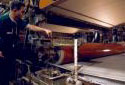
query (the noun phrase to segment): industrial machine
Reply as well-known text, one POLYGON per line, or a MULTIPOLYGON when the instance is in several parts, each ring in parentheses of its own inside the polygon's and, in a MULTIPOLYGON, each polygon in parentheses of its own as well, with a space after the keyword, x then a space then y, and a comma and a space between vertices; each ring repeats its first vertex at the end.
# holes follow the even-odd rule
MULTIPOLYGON (((100 79, 100 75, 97 76, 87 72, 89 72, 88 70, 84 69, 84 67, 88 69, 90 64, 91 66, 92 65, 91 60, 97 58, 108 57, 112 55, 120 54, 125 52, 125 46, 124 44, 112 43, 94 43, 88 42, 90 43, 85 42, 85 37, 83 36, 87 33, 83 33, 80 30, 81 34, 78 34, 79 30, 78 32, 70 33, 58 32, 53 31, 51 35, 47 35, 43 32, 39 33, 38 32, 34 32, 27 30, 25 30, 20 33, 20 37, 22 41, 21 43, 23 49, 30 49, 29 55, 27 56, 35 56, 35 59, 29 59, 25 57, 24 59, 17 59, 16 72, 16 79, 13 83, 17 85, 104 85, 106 85, 101 82, 97 82, 100 81, 107 81, 110 76, 105 80, 106 79, 101 77, 103 77, 102 74, 100 79), (78 84, 76 84, 76 81, 74 81, 75 77, 73 76, 75 75, 74 68, 75 68, 74 64, 68 64, 74 62, 74 39, 77 38, 78 40, 78 51, 77 53, 78 61, 83 62, 83 64, 88 65, 86 66, 81 66, 77 67, 79 72, 78 73, 78 84), (71 67, 72 65, 72 69, 68 69, 71 67), (89 62, 89 66, 88 63, 88 61, 89 62), (91 74, 92 76, 89 75, 91 74), (87 78, 89 79, 84 79, 87 78), (91 81, 93 80, 94 82, 91 81)), ((27 0, 21 0, 21 1, 26 3, 27 8, 24 19, 25 19, 31 23, 42 27, 45 25, 48 25, 47 20, 45 15, 49 12, 46 10, 46 6, 50 5, 56 2, 56 0, 27 0)), ((116 85, 124 85, 124 81, 121 82, 116 85)), ((115 82, 112 79, 110 83, 115 82)), ((95 64, 100 63, 99 61, 95 64)), ((112 85, 115 83, 111 84, 112 85)))

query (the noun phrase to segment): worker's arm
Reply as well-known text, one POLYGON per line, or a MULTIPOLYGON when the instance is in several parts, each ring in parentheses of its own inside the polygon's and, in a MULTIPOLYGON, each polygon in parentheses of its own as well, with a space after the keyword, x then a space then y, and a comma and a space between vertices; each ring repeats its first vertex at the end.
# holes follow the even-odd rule
POLYGON ((33 31, 40 32, 40 31, 44 31, 48 34, 51 33, 51 30, 50 30, 40 27, 33 25, 29 24, 25 27, 33 31))

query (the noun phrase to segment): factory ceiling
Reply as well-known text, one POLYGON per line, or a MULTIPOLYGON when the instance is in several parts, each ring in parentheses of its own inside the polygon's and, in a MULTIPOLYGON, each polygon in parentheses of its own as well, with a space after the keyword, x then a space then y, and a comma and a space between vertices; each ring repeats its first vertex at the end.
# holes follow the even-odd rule
POLYGON ((81 20, 86 21, 100 25, 111 28, 112 27, 118 25, 122 23, 125 23, 125 0, 66 0, 65 2, 58 4, 53 5, 50 10, 56 13, 66 16, 76 18, 81 20))

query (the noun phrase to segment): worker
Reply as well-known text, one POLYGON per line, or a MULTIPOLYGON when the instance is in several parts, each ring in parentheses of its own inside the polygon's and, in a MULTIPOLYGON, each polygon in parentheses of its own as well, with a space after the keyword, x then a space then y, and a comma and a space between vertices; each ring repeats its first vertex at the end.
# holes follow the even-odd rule
POLYGON ((14 79, 14 68, 16 67, 14 67, 16 59, 16 58, 18 55, 16 51, 16 46, 18 45, 19 39, 19 34, 20 30, 24 30, 22 29, 27 28, 33 31, 44 31, 48 34, 52 32, 51 31, 47 29, 42 28, 34 25, 32 25, 24 21, 22 18, 25 12, 25 6, 22 2, 18 1, 12 1, 10 5, 10 11, 7 13, 1 16, 0 21, 0 85, 9 85, 9 81, 13 79, 14 79))

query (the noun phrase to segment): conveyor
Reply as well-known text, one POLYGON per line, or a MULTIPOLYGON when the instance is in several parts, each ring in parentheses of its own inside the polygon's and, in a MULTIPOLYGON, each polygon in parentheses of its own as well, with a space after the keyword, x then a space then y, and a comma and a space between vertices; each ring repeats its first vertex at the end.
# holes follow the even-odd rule
MULTIPOLYGON (((79 62, 79 65, 81 65, 81 69, 79 69, 79 73, 82 74, 80 77, 85 80, 88 81, 103 85, 125 85, 125 53, 122 54, 109 56, 108 57, 104 57, 96 59, 94 59, 88 62, 79 62)), ((74 63, 69 63, 71 64, 60 65, 63 67, 67 69, 72 70, 74 69, 73 64, 74 63)))

